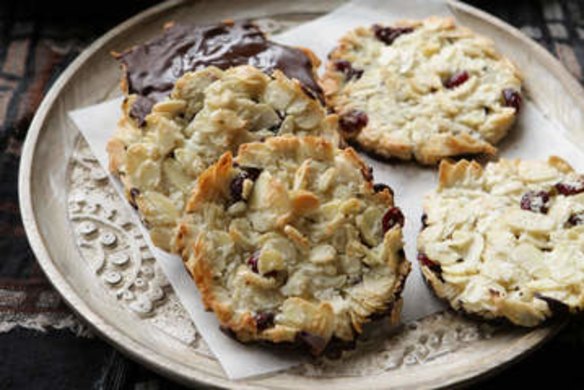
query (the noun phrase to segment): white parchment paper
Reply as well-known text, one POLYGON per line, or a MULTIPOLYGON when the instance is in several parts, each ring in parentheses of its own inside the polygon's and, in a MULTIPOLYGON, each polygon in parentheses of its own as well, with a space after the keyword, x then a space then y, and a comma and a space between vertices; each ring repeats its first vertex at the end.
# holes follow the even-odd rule
MULTIPOLYGON (((213 314, 205 311, 194 283, 185 269, 180 258, 157 249, 149 242, 147 243, 167 277, 181 302, 192 318, 197 328, 224 369, 230 379, 239 379, 285 369, 301 362, 301 356, 277 353, 260 347, 245 346, 232 340, 219 331, 218 323, 213 314)), ((402 321, 409 322, 443 309, 444 305, 436 300, 423 281, 416 259, 416 237, 421 226, 422 200, 424 195, 436 186, 436 169, 424 168, 408 163, 389 164, 374 160, 364 155, 364 159, 373 167, 376 182, 388 183, 395 191, 397 205, 401 207, 406 217, 404 233, 406 244, 406 254, 413 266, 403 294, 404 302, 402 321)), ((443 0, 363 0, 350 2, 325 16, 290 30, 272 38, 283 43, 308 47, 324 60, 339 38, 350 29, 360 25, 369 25, 376 22, 390 23, 398 19, 426 17, 432 15, 445 15, 450 14, 443 0)), ((500 146, 500 157, 513 158, 545 159, 552 154, 560 155, 580 171, 584 171, 584 154, 563 136, 565 130, 542 115, 532 103, 526 101, 522 109, 519 121, 509 136, 500 146)), ((70 112, 70 116, 85 138, 102 167, 107 170, 106 141, 113 133, 120 114, 121 98, 70 112)), ((149 236, 136 217, 135 223, 142 227, 144 238, 149 236)), ((112 183, 121 191, 120 184, 112 177, 112 183)))
MULTIPOLYGON (((236 379, 277 371, 293 366, 300 361, 297 355, 285 354, 278 354, 260 347, 243 345, 228 337, 220 331, 218 322, 213 313, 205 311, 198 291, 194 282, 186 270, 180 257, 163 251, 155 247, 150 240, 148 231, 141 223, 137 213, 129 206, 128 202, 124 200, 133 217, 133 223, 139 226, 148 246, 170 283, 182 304, 191 317, 197 329, 221 364, 229 378, 236 379)), ((70 112, 69 115, 81 132, 101 166, 107 171, 108 161, 106 150, 107 141, 111 137, 121 115, 121 109, 122 97, 99 104, 70 112)), ((117 179, 110 176, 110 180, 120 195, 124 199, 122 186, 117 179)))

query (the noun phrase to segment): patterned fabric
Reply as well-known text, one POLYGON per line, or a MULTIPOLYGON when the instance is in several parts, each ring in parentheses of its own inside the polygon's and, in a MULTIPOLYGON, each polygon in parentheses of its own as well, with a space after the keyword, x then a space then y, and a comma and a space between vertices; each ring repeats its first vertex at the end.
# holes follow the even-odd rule
MULTIPOLYGON (((32 0, 0 3, 0 249, 3 255, 0 265, 0 357, 0 388, 69 389, 89 388, 118 389, 173 389, 181 387, 157 375, 124 357, 111 347, 91 334, 64 304, 40 270, 28 245, 19 214, 17 190, 18 165, 22 146, 28 126, 44 94, 58 76, 86 45, 121 21, 156 2, 152 0, 140 0, 70 4, 62 1, 43 2, 32 0)), ((475 0, 468 2, 513 24, 555 54, 577 79, 584 83, 584 2, 580 0, 519 1, 499 0, 475 0)), ((528 386, 545 381, 550 374, 575 388, 584 380, 584 373, 578 366, 577 355, 584 345, 583 319, 574 319, 559 336, 522 362, 481 384, 481 388, 500 388, 510 381, 528 386)))

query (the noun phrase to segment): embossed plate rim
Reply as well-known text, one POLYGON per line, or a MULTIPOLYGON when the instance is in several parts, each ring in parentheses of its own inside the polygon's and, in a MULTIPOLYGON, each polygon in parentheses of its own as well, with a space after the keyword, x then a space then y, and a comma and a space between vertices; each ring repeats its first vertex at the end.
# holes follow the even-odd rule
MULTIPOLYGON (((70 306, 90 324, 98 333, 125 353, 161 373, 190 384, 206 384, 218 386, 233 386, 233 382, 209 374, 203 371, 193 370, 186 364, 178 360, 157 356, 154 345, 145 345, 130 337, 128 333, 98 315, 96 311, 82 298, 51 257, 48 248, 56 243, 48 242, 41 233, 40 227, 43 222, 38 220, 31 190, 32 186, 33 163, 39 137, 56 105, 58 99, 68 86, 70 80, 91 58, 94 54, 120 35, 136 29, 138 25, 152 20, 162 13, 188 3, 183 0, 172 0, 146 10, 116 27, 97 40, 78 57, 61 75, 46 95, 31 124, 23 149, 19 177, 19 193, 22 218, 29 240, 43 270, 70 306)), ((510 36, 537 58, 550 73, 551 77, 557 79, 564 91, 569 93, 582 112, 584 105, 584 90, 548 52, 513 28, 494 17, 465 4, 449 1, 450 6, 455 14, 491 26, 510 36)), ((416 382, 422 386, 443 386, 472 379, 514 359, 537 346, 559 328, 559 323, 555 326, 537 329, 520 338, 525 342, 518 348, 514 346, 507 348, 500 358, 441 377, 437 380, 416 382)), ((261 380, 237 383, 237 387, 254 388, 262 387, 261 380)), ((409 387, 417 385, 411 381, 409 387)), ((384 386, 378 382, 376 386, 384 386)))

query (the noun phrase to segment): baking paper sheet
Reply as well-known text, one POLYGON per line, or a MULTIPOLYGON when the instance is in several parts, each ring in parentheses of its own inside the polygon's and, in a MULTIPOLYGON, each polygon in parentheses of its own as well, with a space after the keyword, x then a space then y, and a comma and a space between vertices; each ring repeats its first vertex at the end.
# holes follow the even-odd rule
MULTIPOLYGON (((194 283, 185 269, 179 257, 162 252, 149 243, 150 248, 185 308, 192 318, 197 328, 224 369, 229 378, 238 379, 278 371, 300 363, 302 358, 294 355, 277 353, 260 347, 244 346, 232 340, 219 331, 218 323, 213 314, 205 311, 194 283)), ((374 168, 375 181, 389 184, 395 191, 396 204, 401 207, 406 217, 404 233, 406 245, 406 254, 413 266, 403 294, 404 302, 402 321, 408 322, 441 310, 445 307, 432 295, 423 281, 416 259, 415 241, 420 225, 422 196, 436 186, 436 168, 423 168, 411 163, 400 163, 390 164, 378 161, 363 155, 364 159, 374 168)), ((404 1, 365 0, 350 2, 325 16, 273 37, 277 41, 288 44, 309 47, 324 61, 340 36, 350 29, 360 25, 369 25, 376 22, 389 23, 398 19, 423 17, 449 14, 445 2, 440 0, 412 0, 404 1)), ((584 154, 564 137, 565 129, 544 117, 532 103, 525 101, 518 122, 507 139, 500 146, 500 156, 507 158, 545 159, 553 153, 564 158, 580 171, 584 171, 584 154)), ((102 167, 107 170, 106 141, 113 133, 120 115, 121 98, 71 112, 70 116, 85 138, 102 167)), ((121 190, 119 183, 112 178, 112 182, 121 190)), ((142 227, 136 215, 136 224, 142 227)), ((143 231, 144 237, 148 237, 147 231, 143 231)))

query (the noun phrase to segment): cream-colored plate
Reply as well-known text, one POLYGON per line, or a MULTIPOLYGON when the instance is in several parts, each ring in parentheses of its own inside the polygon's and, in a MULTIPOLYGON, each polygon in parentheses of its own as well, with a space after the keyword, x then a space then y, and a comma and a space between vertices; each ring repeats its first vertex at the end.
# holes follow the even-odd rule
MULTIPOLYGON (((229 381, 198 335, 163 276, 156 267, 135 227, 127 222, 123 206, 110 187, 105 176, 66 114, 70 110, 90 105, 118 95, 119 68, 109 53, 142 41, 159 33, 162 23, 171 20, 206 23, 227 18, 256 18, 268 29, 280 29, 316 17, 343 2, 338 0, 312 1, 209 0, 205 1, 169 1, 148 10, 120 25, 96 41, 67 69, 48 92, 31 125, 22 155, 19 186, 22 217, 30 242, 43 269, 70 306, 91 324, 96 331, 123 352, 163 374, 189 384, 203 383, 223 387, 256 388, 314 388, 323 386, 339 389, 402 387, 413 388, 445 386, 473 379, 509 362, 535 347, 557 330, 560 324, 530 330, 512 329, 474 322, 449 313, 440 313, 409 325, 390 339, 370 335, 350 357, 338 361, 318 360, 283 373, 234 383, 229 381)), ((525 85, 530 98, 549 116, 573 131, 570 135, 576 143, 584 146, 584 92, 558 62, 543 49, 504 23, 469 6, 452 2, 450 6, 459 19, 476 30, 494 38, 501 49, 518 64, 525 76, 525 85)))

